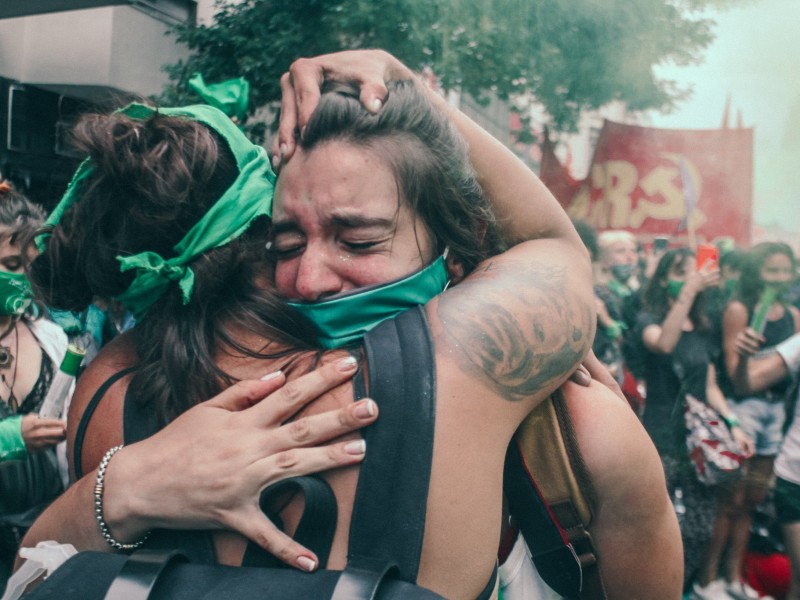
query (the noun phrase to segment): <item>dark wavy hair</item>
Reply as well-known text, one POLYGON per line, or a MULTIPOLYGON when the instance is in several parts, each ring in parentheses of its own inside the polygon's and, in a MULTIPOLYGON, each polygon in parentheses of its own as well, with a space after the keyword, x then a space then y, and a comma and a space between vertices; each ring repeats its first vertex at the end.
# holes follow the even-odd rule
POLYGON ((797 263, 791 247, 787 244, 779 242, 762 242, 747 250, 741 262, 741 273, 735 293, 735 298, 742 302, 751 313, 758 302, 764 287, 760 273, 762 267, 768 258, 776 254, 786 255, 790 260, 794 274, 797 269, 797 263))
POLYGON ((402 196, 429 229, 441 254, 446 246, 469 274, 481 261, 504 250, 490 206, 479 185, 469 160, 467 144, 442 112, 432 105, 413 81, 388 83, 389 93, 381 110, 376 114, 368 113, 360 103, 356 87, 340 83, 326 84, 319 103, 298 143, 306 152, 332 139, 368 148, 390 165, 402 196))
MULTIPOLYGON (((76 146, 90 157, 95 170, 82 189, 82 197, 67 209, 46 240, 45 251, 30 265, 30 279, 47 304, 58 309, 82 310, 96 297, 115 297, 126 290, 134 278, 134 272, 121 272, 117 256, 153 251, 166 258, 174 255, 173 247, 230 186, 238 174, 231 150, 212 130, 192 120, 158 115, 140 121, 117 114, 82 117, 73 132, 76 146)), ((198 402, 211 397, 234 380, 214 363, 214 353, 224 347, 249 357, 288 357, 291 352, 317 348, 315 328, 280 299, 272 286, 258 279, 267 272, 264 244, 268 231, 268 219, 257 219, 242 236, 224 246, 207 251, 190 264, 195 276, 194 292, 185 306, 178 287, 172 284, 131 332, 140 364, 129 388, 139 402, 153 402, 162 420, 167 421, 198 402), (245 328, 268 340, 263 348, 244 347, 232 333, 245 328)))
MULTIPOLYGON (((667 290, 668 274, 673 265, 679 265, 694 260, 695 255, 693 251, 685 247, 669 249, 660 259, 652 277, 643 290, 643 307, 662 322, 665 318, 670 308, 670 297, 667 290)), ((696 296, 688 316, 696 328, 706 330, 712 325, 704 313, 705 293, 703 292, 696 296)))
POLYGON ((8 238, 11 243, 23 243, 28 241, 41 225, 45 218, 44 208, 30 200, 20 192, 8 181, 0 181, 0 225, 9 229, 5 232, 0 233, 0 242, 8 238))

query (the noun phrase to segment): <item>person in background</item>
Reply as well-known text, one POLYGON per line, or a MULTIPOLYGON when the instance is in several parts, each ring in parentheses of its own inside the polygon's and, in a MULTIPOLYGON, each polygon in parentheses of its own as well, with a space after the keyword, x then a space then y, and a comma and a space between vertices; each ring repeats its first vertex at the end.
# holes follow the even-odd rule
POLYGON ((47 393, 50 382, 66 353, 67 337, 57 325, 41 317, 41 307, 34 303, 30 285, 24 271, 26 260, 22 250, 26 240, 43 223, 44 211, 12 188, 10 183, 2 181, 0 188, 0 588, 4 584, 14 560, 20 535, 38 513, 63 490, 63 482, 56 454, 56 445, 65 439, 65 422, 56 418, 39 419, 38 411, 47 393))
MULTIPOLYGON (((597 289, 601 286, 594 285, 597 320, 597 328, 592 348, 594 354, 620 386, 624 383, 624 372, 621 340, 626 326, 621 320, 616 301, 612 302, 612 312, 618 316, 619 320, 613 317, 601 295, 608 297, 604 289, 597 289)), ((596 229, 583 220, 573 220, 573 224, 590 254, 593 270, 593 279, 596 283, 601 267, 599 263, 600 251, 596 229)))
POLYGON ((750 357, 774 352, 774 347, 800 330, 800 311, 786 303, 785 292, 795 277, 796 263, 792 250, 783 243, 763 242, 748 250, 742 264, 741 274, 733 300, 728 304, 723 317, 723 348, 727 374, 733 383, 734 395, 730 402, 742 428, 755 443, 755 453, 744 465, 744 477, 737 484, 728 506, 730 544, 724 568, 728 594, 739 600, 754 599, 759 595, 742 581, 742 562, 750 535, 753 511, 765 500, 773 478, 773 464, 781 441, 785 415, 784 403, 792 388, 791 377, 775 381, 748 377, 750 357), (764 316, 762 333, 755 332, 750 326, 758 312, 764 316), (765 296, 769 303, 766 307, 760 304, 765 296))
POLYGON ((641 378, 641 353, 630 348, 638 348, 640 342, 632 335, 639 308, 640 277, 639 266, 639 246, 636 237, 630 232, 622 230, 607 230, 598 235, 599 259, 595 271, 596 279, 594 288, 599 322, 603 324, 602 332, 608 340, 603 340, 608 351, 609 360, 613 360, 613 373, 620 386, 627 401, 637 415, 641 415, 644 409, 645 401, 637 379, 641 378), (612 359, 611 350, 616 354, 612 359))
POLYGON ((599 257, 599 284, 605 286, 619 299, 627 298, 640 287, 639 258, 638 243, 635 235, 630 232, 622 230, 608 230, 600 233, 598 237, 599 257))
MULTIPOLYGON (((645 380, 647 388, 647 403, 642 422, 656 445, 663 463, 669 489, 674 496, 682 496, 685 509, 682 525, 684 547, 685 577, 689 583, 709 541, 714 520, 714 493, 696 479, 688 460, 684 419, 684 398, 687 393, 707 403, 724 416, 732 415, 725 398, 717 386, 714 364, 719 348, 711 334, 710 325, 703 311, 702 298, 704 291, 717 285, 719 274, 717 269, 706 265, 700 271, 696 268, 694 254, 685 247, 666 251, 643 293, 644 311, 639 317, 635 330, 645 352, 645 380)), ((692 590, 692 597, 697 600, 710 600, 714 598, 713 590, 702 574, 692 590)), ((750 441, 738 427, 733 429, 734 436, 746 452, 750 452, 750 441)))
POLYGON ((102 347, 103 343, 103 333, 107 314, 94 302, 85 309, 79 312, 66 311, 51 309, 47 310, 49 318, 61 327, 67 335, 70 343, 86 352, 81 366, 82 370, 92 361, 102 347))
POLYGON ((738 369, 735 383, 738 389, 764 389, 788 379, 794 379, 796 389, 787 397, 787 421, 784 428, 785 432, 774 466, 776 481, 774 493, 775 511, 791 566, 791 576, 787 600, 800 600, 800 414, 800 389, 797 385, 800 374, 800 334, 796 333, 774 347, 774 352, 757 354, 759 346, 748 332, 742 336, 739 353, 746 362, 746 368, 738 369))

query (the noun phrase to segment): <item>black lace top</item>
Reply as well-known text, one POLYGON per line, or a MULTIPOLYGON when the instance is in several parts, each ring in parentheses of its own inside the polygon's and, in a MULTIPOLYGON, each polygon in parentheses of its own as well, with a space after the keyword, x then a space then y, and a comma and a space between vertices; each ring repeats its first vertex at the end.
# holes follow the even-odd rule
POLYGON ((38 411, 42 404, 48 390, 54 374, 53 364, 47 353, 41 350, 41 361, 40 372, 36 382, 30 393, 19 404, 18 409, 15 413, 11 408, 6 399, 0 400, 0 421, 12 416, 26 414, 38 411))

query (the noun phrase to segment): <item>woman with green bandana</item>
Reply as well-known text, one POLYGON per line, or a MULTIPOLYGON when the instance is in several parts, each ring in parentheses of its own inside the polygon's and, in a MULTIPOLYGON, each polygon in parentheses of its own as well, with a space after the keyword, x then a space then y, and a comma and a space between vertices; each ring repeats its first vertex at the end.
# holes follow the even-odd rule
MULTIPOLYGON (((719 354, 719 347, 703 308, 704 291, 717 285, 719 274, 717 268, 706 265, 697 271, 693 252, 686 247, 666 251, 659 261, 652 278, 644 289, 643 302, 644 310, 639 316, 634 333, 643 345, 644 355, 643 361, 647 394, 643 423, 660 453, 671 495, 680 490, 686 510, 682 523, 686 579, 691 581, 697 567, 701 564, 714 520, 716 491, 707 488, 698 481, 688 462, 683 401, 685 393, 709 404, 723 416, 733 419, 733 414, 717 384, 715 362, 719 354)), ((720 584, 706 580, 702 574, 694 589, 695 596, 712 598, 720 584)), ((736 426, 732 434, 742 447, 744 455, 752 452, 751 440, 736 426)))
POLYGON ((37 412, 46 395, 50 382, 66 353, 67 337, 58 326, 44 319, 36 318, 39 311, 32 301, 31 286, 24 272, 22 243, 43 222, 43 211, 5 182, 0 182, 0 582, 4 580, 13 562, 18 538, 7 519, 37 507, 42 508, 62 491, 63 485, 56 455, 56 445, 65 439, 65 424, 61 419, 39 418, 37 412))
MULTIPOLYGON (((256 379, 281 369, 271 381, 234 385, 236 407, 257 390, 260 397, 275 389, 278 383, 312 368, 319 356, 315 329, 277 297, 268 281, 269 271, 264 248, 274 179, 264 149, 251 143, 223 112, 208 106, 156 110, 136 103, 110 116, 86 116, 73 131, 78 146, 89 156, 76 173, 64 197, 49 218, 38 244, 43 251, 31 265, 31 277, 49 305, 79 311, 96 297, 113 298, 135 314, 137 326, 107 346, 80 379, 69 419, 70 466, 77 483, 60 500, 68 503, 89 479, 80 476, 96 467, 105 451, 121 441, 123 398, 129 390, 161 426, 241 379, 256 379), (108 392, 94 393, 105 383, 108 392)), ((290 469, 265 468, 269 477, 286 477, 358 462, 364 451, 346 451, 347 440, 326 446, 322 443, 375 420, 375 410, 363 415, 363 404, 313 417, 308 422, 315 432, 301 443, 291 437, 292 428, 280 424, 323 390, 322 381, 337 384, 354 372, 350 364, 344 372, 333 366, 342 353, 325 360, 327 366, 311 375, 316 394, 291 396, 294 404, 279 402, 282 392, 236 416, 246 420, 240 424, 220 422, 214 433, 246 445, 254 437, 253 452, 240 454, 243 465, 256 453, 268 456, 293 448, 298 463, 290 469), (283 410, 271 412, 270 403, 282 404, 283 410), (253 415, 266 412, 257 423, 253 415)), ((247 535, 276 547, 282 543, 282 559, 306 569, 309 552, 279 533, 263 514, 258 513, 243 526, 216 515, 211 528, 243 529, 247 535)), ((71 521, 79 535, 98 527, 90 521, 71 521)), ((172 453, 156 453, 152 456, 162 461, 172 453)), ((100 536, 100 547, 111 549, 100 536)), ((58 529, 57 513, 50 510, 58 529)))

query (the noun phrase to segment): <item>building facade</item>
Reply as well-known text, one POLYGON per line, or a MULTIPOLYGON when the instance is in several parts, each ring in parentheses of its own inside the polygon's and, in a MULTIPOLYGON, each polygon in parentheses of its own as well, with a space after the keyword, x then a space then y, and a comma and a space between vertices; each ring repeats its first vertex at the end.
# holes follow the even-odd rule
POLYGON ((32 198, 49 209, 62 193, 77 161, 65 144, 64 134, 77 114, 91 107, 104 108, 129 100, 158 94, 168 80, 161 66, 182 59, 188 51, 167 34, 171 25, 196 21, 198 13, 206 12, 213 1, 179 0, 1 0, 0 5, 0 178, 8 178, 32 198))

